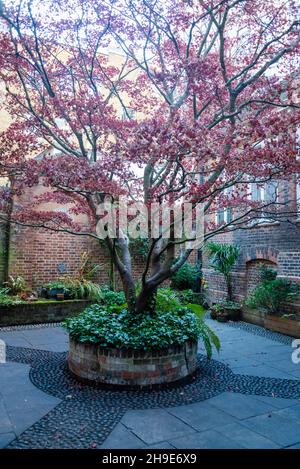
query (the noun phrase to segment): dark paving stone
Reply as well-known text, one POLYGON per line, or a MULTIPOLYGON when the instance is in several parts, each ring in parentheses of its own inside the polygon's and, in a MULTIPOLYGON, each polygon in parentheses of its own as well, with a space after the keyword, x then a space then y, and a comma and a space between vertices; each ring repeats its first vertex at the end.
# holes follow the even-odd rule
POLYGON ((267 377, 283 379, 297 379, 292 377, 289 373, 286 373, 273 367, 266 365, 259 365, 257 366, 248 366, 236 367, 234 368, 234 372, 240 374, 254 376, 267 377))
MULTIPOLYGON (((263 414, 269 411, 274 410, 274 406, 257 400, 251 396, 239 394, 227 393, 223 393, 209 400, 209 404, 229 414, 238 419, 245 419, 254 416, 263 414)), ((222 425, 221 421, 219 425, 222 425)))
POLYGON ((143 449, 174 449, 174 445, 173 447, 169 442, 164 441, 159 443, 147 446, 144 446, 143 449))
POLYGON ((136 449, 144 447, 144 442, 136 436, 130 431, 120 422, 113 430, 106 440, 101 446, 101 449, 136 449))
POLYGON ((280 398, 276 396, 276 394, 275 393, 274 397, 262 396, 255 395, 255 399, 266 403, 269 404, 278 409, 290 407, 299 404, 299 400, 293 399, 280 398))
POLYGON ((272 357, 271 358, 268 363, 270 364, 268 365, 286 372, 300 372, 300 363, 297 364, 292 362, 291 356, 290 356, 283 358, 279 359, 279 360, 272 357))
POLYGON ((263 436, 272 440, 276 443, 282 446, 289 446, 295 444, 299 442, 300 432, 300 422, 294 420, 290 420, 282 417, 275 413, 254 417, 246 420, 241 421, 241 424, 244 425, 251 430, 260 434, 263 436))
POLYGON ((257 433, 246 428, 239 423, 235 423, 224 426, 218 427, 218 432, 228 437, 237 443, 245 448, 250 449, 276 449, 282 447, 273 441, 257 433))
POLYGON ((285 449, 300 449, 300 442, 296 444, 288 447, 285 449))
POLYGON ((8 433, 0 433, 0 449, 2 449, 6 447, 9 443, 15 439, 16 435, 12 432, 8 433))
POLYGON ((13 427, 11 421, 4 403, 3 399, 1 399, 0 402, 0 434, 5 433, 7 434, 13 431, 13 427))
POLYGON ((275 412, 275 414, 285 418, 296 420, 300 423, 300 402, 299 404, 294 406, 283 409, 275 412))
POLYGON ((196 433, 193 435, 188 435, 181 438, 170 440, 171 445, 178 449, 239 449, 244 448, 233 440, 225 436, 214 430, 209 430, 202 432, 196 433))
POLYGON ((189 435, 187 434, 195 433, 194 429, 187 425, 164 410, 160 409, 151 409, 147 410, 140 410, 130 411, 126 413, 122 420, 123 424, 142 440, 149 445, 158 442, 171 439, 184 434, 189 435))
POLYGON ((211 405, 210 406, 211 399, 208 401, 202 402, 184 406, 168 409, 168 412, 173 415, 180 419, 198 431, 202 431, 210 429, 218 426, 219 425, 225 425, 237 421, 230 415, 222 411, 211 405))

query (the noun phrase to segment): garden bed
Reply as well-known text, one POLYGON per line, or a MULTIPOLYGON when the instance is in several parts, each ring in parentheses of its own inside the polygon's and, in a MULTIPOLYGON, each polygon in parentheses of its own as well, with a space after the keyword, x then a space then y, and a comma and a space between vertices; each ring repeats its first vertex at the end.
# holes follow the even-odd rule
POLYGON ((276 316, 248 308, 244 308, 242 312, 242 319, 247 322, 258 325, 270 330, 291 336, 291 337, 300 338, 300 317, 293 319, 288 318, 280 316, 276 316))
POLYGON ((1 305, 0 308, 0 326, 24 325, 29 324, 60 322, 68 317, 73 316, 82 312, 84 308, 85 308, 93 302, 86 300, 51 301, 43 300, 34 302, 22 303, 14 305, 5 306, 1 305))

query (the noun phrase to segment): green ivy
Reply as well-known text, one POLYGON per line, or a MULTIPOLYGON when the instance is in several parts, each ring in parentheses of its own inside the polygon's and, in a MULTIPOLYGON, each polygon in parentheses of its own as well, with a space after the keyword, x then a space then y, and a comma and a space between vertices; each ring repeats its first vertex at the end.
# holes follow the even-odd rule
POLYGON ((83 313, 76 317, 67 319, 63 324, 65 328, 69 331, 70 336, 78 341, 85 343, 97 343, 103 347, 124 348, 129 348, 141 350, 157 350, 166 348, 172 345, 179 345, 189 340, 195 341, 200 338, 203 340, 208 356, 211 357, 213 345, 219 351, 220 345, 218 338, 208 326, 204 323, 203 316, 203 311, 198 310, 194 312, 192 311, 193 307, 202 308, 198 305, 188 305, 188 307, 179 307, 171 312, 158 310, 154 316, 143 314, 133 320, 133 316, 126 309, 116 312, 115 306, 105 307, 101 305, 92 305, 86 309, 83 313))

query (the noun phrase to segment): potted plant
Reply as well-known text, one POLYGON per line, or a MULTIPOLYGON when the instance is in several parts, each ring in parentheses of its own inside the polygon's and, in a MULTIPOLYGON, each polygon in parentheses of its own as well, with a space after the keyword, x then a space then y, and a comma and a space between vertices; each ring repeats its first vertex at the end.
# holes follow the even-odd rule
POLYGON ((50 282, 46 285, 47 297, 51 299, 57 299, 61 300, 70 298, 70 291, 61 280, 55 280, 50 282))
POLYGON ((212 319, 216 320, 218 316, 222 311, 222 307, 220 303, 216 303, 211 306, 210 315, 211 319, 212 319))
POLYGON ((220 318, 221 322, 224 322, 230 320, 234 321, 238 321, 240 319, 241 315, 241 305, 238 303, 231 301, 222 301, 218 303, 213 305, 212 306, 210 315, 212 319, 216 319, 219 320, 220 318))
POLYGON ((241 316, 241 306, 239 303, 231 301, 227 301, 223 303, 223 311, 228 314, 229 320, 236 321, 240 320, 241 316))

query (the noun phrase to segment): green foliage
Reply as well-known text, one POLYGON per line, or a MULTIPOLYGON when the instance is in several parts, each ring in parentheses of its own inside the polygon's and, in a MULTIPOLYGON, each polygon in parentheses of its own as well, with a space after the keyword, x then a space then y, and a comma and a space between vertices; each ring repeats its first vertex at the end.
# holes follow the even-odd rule
POLYGON ((270 268, 265 265, 262 265, 260 268, 259 275, 260 273, 260 278, 263 283, 275 280, 277 276, 277 274, 276 270, 270 268))
POLYGON ((27 289, 26 281, 25 281, 23 277, 19 276, 14 277, 10 275, 7 282, 5 282, 5 284, 9 290, 9 293, 12 295, 18 295, 18 294, 26 291, 27 289))
POLYGON ((272 280, 266 280, 256 287, 249 298, 246 302, 246 305, 252 308, 257 308, 274 314, 281 313, 284 307, 285 303, 294 299, 299 295, 299 286, 296 284, 286 279, 277 279, 272 280))
POLYGON ((232 301, 222 300, 224 301, 219 302, 218 305, 221 309, 233 309, 231 310, 241 309, 241 305, 239 303, 232 301))
POLYGON ((84 299, 84 298, 97 301, 100 301, 102 297, 102 291, 100 285, 96 284, 89 280, 76 278, 70 276, 66 276, 50 282, 45 287, 50 290, 59 290, 63 293, 68 297, 74 299, 84 299))
POLYGON ((125 296, 123 291, 113 291, 107 288, 103 288, 105 289, 102 289, 102 294, 100 302, 105 306, 111 307, 112 306, 120 306, 124 305, 126 301, 125 296))
POLYGON ((159 288, 157 292, 156 301, 156 309, 164 313, 171 312, 175 311, 181 308, 181 304, 179 300, 175 291, 169 287, 164 287, 166 288, 159 288))
POLYGON ((203 320, 204 318, 205 312, 205 308, 204 310, 203 306, 196 304, 192 304, 190 303, 186 305, 187 308, 194 312, 199 319, 203 320))
POLYGON ((208 253, 210 266, 215 270, 220 273, 227 277, 229 276, 231 271, 237 260, 240 252, 240 248, 235 245, 219 244, 214 242, 210 242, 206 244, 206 249, 208 253))
POLYGON ((71 298, 77 299, 81 299, 85 298, 97 301, 101 301, 102 295, 102 291, 101 286, 89 280, 82 278, 81 279, 68 276, 60 279, 63 284, 66 291, 70 292, 71 298))
POLYGON ((97 343, 103 347, 130 348, 141 350, 157 350, 166 348, 171 345, 178 345, 190 340, 196 340, 200 337, 203 341, 209 357, 211 356, 213 344, 218 351, 220 346, 219 340, 206 324, 187 307, 181 307, 173 311, 158 311, 154 316, 148 315, 141 315, 133 320, 132 316, 125 308, 119 313, 106 310, 108 309, 101 305, 92 305, 86 309, 83 313, 76 317, 67 319, 63 324, 65 328, 69 331, 71 337, 81 342, 88 343, 97 343))
POLYGON ((46 289, 47 288, 51 290, 61 290, 64 292, 69 292, 69 290, 66 286, 66 282, 62 279, 63 280, 58 279, 56 280, 51 281, 46 285, 46 289))
POLYGON ((60 290, 68 297, 74 299, 83 299, 85 298, 99 302, 102 297, 102 290, 100 286, 92 281, 95 274, 102 266, 102 265, 91 263, 89 252, 82 252, 80 260, 80 264, 75 274, 73 275, 62 276, 56 280, 49 282, 45 287, 51 290, 60 290))
POLYGON ((203 294, 194 292, 190 289, 185 290, 177 291, 176 290, 176 294, 178 298, 182 304, 192 303, 197 304, 202 304, 203 302, 203 294))
POLYGON ((200 281, 201 269, 199 264, 193 265, 186 262, 183 266, 178 269, 176 273, 172 275, 171 279, 171 283, 172 287, 181 290, 185 290, 190 289, 194 291, 198 291, 197 284, 200 281))
POLYGON ((8 288, 0 288, 0 305, 3 306, 12 306, 17 304, 21 304, 23 302, 17 297, 9 296, 10 289, 8 288))
POLYGON ((76 277, 81 280, 92 281, 96 273, 102 268, 103 264, 98 264, 94 263, 91 261, 89 252, 85 251, 81 254, 80 263, 80 265, 78 269, 76 277))
POLYGON ((165 287, 163 288, 159 288, 157 292, 156 303, 156 309, 160 311, 167 312, 171 312, 175 311, 183 306, 186 306, 194 312, 196 313, 196 310, 200 315, 200 311, 204 311, 204 307, 197 304, 193 302, 195 294, 192 290, 178 291, 174 291, 171 287, 165 287), (190 308, 191 305, 194 308, 190 308))
POLYGON ((130 243, 129 245, 131 250, 133 254, 139 256, 145 261, 147 258, 149 250, 149 239, 147 238, 130 238, 130 243))

